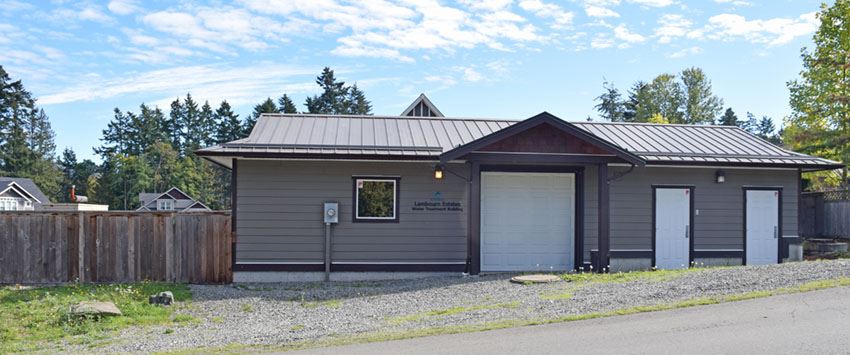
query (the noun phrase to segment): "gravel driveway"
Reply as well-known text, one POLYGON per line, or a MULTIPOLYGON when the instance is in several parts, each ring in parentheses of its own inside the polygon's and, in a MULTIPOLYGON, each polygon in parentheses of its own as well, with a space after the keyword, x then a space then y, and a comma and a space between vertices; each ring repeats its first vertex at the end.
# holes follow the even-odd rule
POLYGON ((810 281, 850 277, 850 259, 760 266, 708 269, 684 273, 670 279, 645 278, 632 281, 615 283, 583 283, 561 282, 551 284, 525 285, 512 284, 507 279, 512 275, 489 275, 477 277, 438 277, 412 280, 318 283, 240 284, 220 286, 192 285, 193 301, 183 312, 198 318, 199 322, 175 328, 167 332, 161 327, 127 329, 117 336, 112 344, 96 351, 143 352, 222 346, 233 344, 284 344, 325 337, 380 331, 397 331, 453 325, 474 324, 504 320, 536 320, 591 313, 605 312, 638 306, 663 304, 706 296, 726 295, 796 286, 810 281))

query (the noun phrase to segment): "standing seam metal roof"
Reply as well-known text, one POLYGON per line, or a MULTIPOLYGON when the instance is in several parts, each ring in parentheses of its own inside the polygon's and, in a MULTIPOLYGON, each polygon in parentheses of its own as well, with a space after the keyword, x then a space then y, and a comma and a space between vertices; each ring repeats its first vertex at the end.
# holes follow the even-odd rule
MULTIPOLYGON (((442 153, 493 133, 521 121, 501 119, 449 118, 397 116, 360 116, 293 114, 263 114, 249 136, 243 139, 199 150, 199 155, 280 154, 311 154, 439 157, 442 153)), ((728 126, 590 122, 569 122, 574 125, 650 162, 711 162, 718 163, 811 165, 830 166, 840 163, 787 150, 760 139, 736 127, 728 126)))

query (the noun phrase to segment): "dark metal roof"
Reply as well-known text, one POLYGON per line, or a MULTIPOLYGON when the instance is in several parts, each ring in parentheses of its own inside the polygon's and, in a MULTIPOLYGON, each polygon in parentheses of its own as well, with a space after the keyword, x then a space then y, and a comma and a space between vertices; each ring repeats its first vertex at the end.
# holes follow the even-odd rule
MULTIPOLYGON (((263 114, 248 137, 220 145, 201 149, 197 153, 203 156, 236 156, 289 155, 301 157, 322 156, 368 157, 372 159, 438 159, 443 153, 508 127, 520 121, 516 120, 383 116, 312 115, 307 114, 263 114)), ((690 164, 758 166, 763 165, 832 169, 839 167, 840 163, 787 150, 760 139, 736 127, 728 126, 627 123, 588 122, 569 122, 577 127, 652 164, 690 164)))
POLYGON ((50 203, 49 199, 32 180, 28 178, 6 177, 0 177, 0 191, 5 190, 13 182, 23 189, 28 193, 37 199, 41 203, 50 203))

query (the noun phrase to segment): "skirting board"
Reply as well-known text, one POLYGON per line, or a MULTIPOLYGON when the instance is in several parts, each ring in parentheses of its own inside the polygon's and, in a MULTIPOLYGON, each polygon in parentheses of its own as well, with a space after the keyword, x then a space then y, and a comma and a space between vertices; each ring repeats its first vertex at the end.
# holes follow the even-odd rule
MULTIPOLYGON (((320 282, 324 280, 324 272, 309 272, 265 271, 258 272, 250 271, 235 271, 233 277, 233 283, 268 283, 291 282, 320 282)), ((340 282, 363 281, 386 280, 414 279, 418 278, 440 276, 444 277, 449 276, 463 277, 463 274, 458 272, 330 272, 330 280, 340 282)))

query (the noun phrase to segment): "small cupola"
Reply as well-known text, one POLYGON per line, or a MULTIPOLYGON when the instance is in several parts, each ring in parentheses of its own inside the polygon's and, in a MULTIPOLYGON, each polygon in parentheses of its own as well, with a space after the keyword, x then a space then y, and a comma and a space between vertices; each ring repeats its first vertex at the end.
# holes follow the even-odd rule
POLYGON ((427 97, 423 92, 417 99, 402 112, 401 116, 429 117, 445 117, 427 97))

